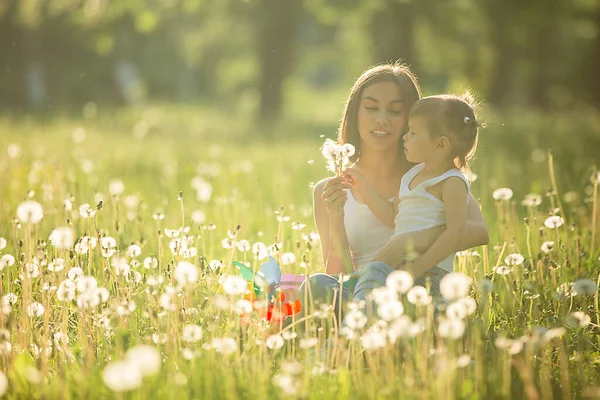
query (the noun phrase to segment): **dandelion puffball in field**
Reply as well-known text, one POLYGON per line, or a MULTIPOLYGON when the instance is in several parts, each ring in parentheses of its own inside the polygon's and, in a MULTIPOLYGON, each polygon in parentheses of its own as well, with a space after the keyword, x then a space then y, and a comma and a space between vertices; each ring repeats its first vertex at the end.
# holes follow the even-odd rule
POLYGON ((494 191, 492 197, 493 195, 494 200, 501 201, 506 201, 511 199, 513 195, 513 191, 509 188, 499 188, 494 191))
POLYGON ((94 217, 97 211, 91 207, 88 203, 84 203, 79 207, 79 211, 80 215, 83 219, 94 217))
POLYGON ((6 247, 7 243, 6 239, 2 237, 0 237, 0 250, 2 250, 6 247))
POLYGON ((588 279, 581 279, 574 282, 573 286, 573 290, 579 295, 595 295, 598 290, 597 284, 593 281, 588 279))
POLYGON ((413 304, 418 305, 426 305, 432 302, 432 298, 429 294, 426 288, 422 286, 414 286, 410 288, 406 295, 408 301, 413 304))
POLYGON ((547 228, 554 229, 559 227, 563 225, 564 224, 564 220, 562 217, 558 216, 554 215, 556 216, 551 216, 547 218, 544 222, 544 224, 547 228))
POLYGON ((107 364, 102 373, 103 379, 105 383, 112 391, 119 392, 134 390, 142 384, 142 375, 139 369, 127 361, 116 361, 107 364))
POLYGON ((197 325, 193 324, 189 324, 184 326, 182 336, 182 340, 188 343, 193 343, 198 341, 201 339, 203 335, 203 331, 201 327, 197 325))
POLYGON ((511 254, 509 254, 505 259, 506 264, 511 266, 520 265, 524 262, 524 258, 521 254, 515 253, 511 254))
POLYGON ((191 217, 192 220, 195 224, 200 225, 206 222, 206 216, 204 212, 200 210, 196 210, 192 212, 191 217))
POLYGON ((20 222, 25 223, 37 224, 42 220, 43 216, 43 209, 40 203, 32 200, 28 200, 21 203, 17 208, 16 214, 20 222))
POLYGON ((588 326, 591 322, 591 317, 583 311, 577 311, 572 313, 567 316, 565 321, 568 326, 575 328, 580 327, 584 327, 588 326))
POLYGON ((8 266, 9 267, 14 265, 15 263, 15 257, 10 254, 5 254, 1 257, 0 258, 0 271, 1 271, 6 267, 8 266))
POLYGON ((224 293, 231 295, 239 295, 244 294, 247 286, 246 280, 240 276, 230 275, 225 277, 222 285, 224 293))
POLYGON ((60 227, 54 229, 51 233, 49 237, 49 241, 55 248, 60 249, 70 249, 73 247, 75 239, 75 233, 71 228, 67 227, 60 227))
POLYGON ((350 328, 356 330, 362 329, 367 323, 367 318, 363 312, 359 310, 356 310, 348 312, 344 318, 344 324, 350 328))
POLYGON ((378 316, 383 320, 387 322, 393 321, 399 317, 403 314, 404 310, 403 304, 399 300, 395 300, 380 304, 379 303, 377 310, 378 316))
POLYGON ((412 275, 408 271, 400 270, 395 270, 387 276, 386 281, 386 286, 391 289, 399 293, 404 293, 408 291, 412 287, 414 282, 412 275))
POLYGON ((210 347, 219 353, 226 355, 232 354, 238 350, 238 346, 237 342, 234 338, 228 337, 224 337, 220 338, 213 338, 210 344, 210 347))
POLYGON ((109 188, 108 186, 109 193, 113 196, 117 196, 121 195, 124 191, 125 189, 124 185, 122 181, 118 179, 114 179, 109 182, 109 188))
POLYGON ((266 345, 269 349, 274 350, 278 350, 282 348, 284 344, 284 339, 281 335, 277 334, 269 336, 266 340, 266 345))
POLYGON ((21 149, 19 145, 13 143, 8 146, 7 151, 9 158, 14 159, 20 156, 21 152, 21 149))
POLYGON ((378 331, 371 331, 367 332, 360 337, 362 347, 366 350, 373 350, 384 347, 387 343, 386 337, 385 333, 378 331))
POLYGON ((43 305, 37 302, 34 302, 27 306, 26 311, 28 316, 33 317, 41 317, 44 313, 44 309, 43 305))
POLYGON ((438 331, 440 336, 445 338, 452 339, 457 339, 463 336, 465 329, 465 325, 463 321, 459 319, 442 319, 438 326, 438 331))
POLYGON ((159 351, 154 347, 147 345, 138 345, 126 351, 125 357, 126 361, 133 367, 137 368, 143 377, 156 375, 160 370, 162 362, 159 351))
POLYGON ((553 241, 547 241, 543 243, 542 244, 540 248, 544 253, 548 253, 554 249, 554 246, 555 242, 553 241))
POLYGON ((448 300, 455 300, 467 296, 469 289, 471 281, 467 276, 461 273, 454 272, 448 274, 441 280, 440 285, 440 291, 443 297, 448 300))
POLYGON ((533 194, 531 193, 526 195, 524 199, 521 201, 521 205, 528 207, 534 207, 539 206, 542 202, 542 196, 538 194, 533 194))

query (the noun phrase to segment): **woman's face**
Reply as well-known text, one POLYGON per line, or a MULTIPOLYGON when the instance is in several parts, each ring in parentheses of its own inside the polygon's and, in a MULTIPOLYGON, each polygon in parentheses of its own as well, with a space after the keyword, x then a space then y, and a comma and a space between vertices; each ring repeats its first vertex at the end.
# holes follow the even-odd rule
POLYGON ((397 84, 390 81, 384 81, 372 84, 363 90, 360 101, 358 113, 358 127, 361 144, 361 152, 364 153, 369 148, 380 150, 397 149, 405 127, 407 119, 407 112, 402 94, 397 84))

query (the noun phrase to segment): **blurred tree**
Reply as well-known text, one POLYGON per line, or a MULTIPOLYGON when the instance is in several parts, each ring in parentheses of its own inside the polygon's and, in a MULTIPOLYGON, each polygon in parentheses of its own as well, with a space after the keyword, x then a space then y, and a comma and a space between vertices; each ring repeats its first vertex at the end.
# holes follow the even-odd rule
POLYGON ((285 80, 290 74, 293 69, 296 46, 296 37, 299 19, 302 8, 301 0, 258 0, 258 8, 257 41, 258 47, 257 52, 259 64, 259 87, 260 95, 259 118, 261 122, 269 122, 278 118, 281 111, 283 98, 283 85, 285 80))
POLYGON ((373 54, 373 58, 376 63, 393 62, 400 60, 410 65, 414 72, 418 71, 417 61, 414 50, 414 22, 416 17, 415 4, 409 0, 382 0, 377 4, 369 22, 369 29, 373 44, 372 48, 373 54))

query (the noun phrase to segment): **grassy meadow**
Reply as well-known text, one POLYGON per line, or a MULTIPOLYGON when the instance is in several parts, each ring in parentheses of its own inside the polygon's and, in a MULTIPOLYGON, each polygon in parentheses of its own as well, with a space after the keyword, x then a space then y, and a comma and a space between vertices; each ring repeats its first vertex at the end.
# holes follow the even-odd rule
POLYGON ((289 325, 265 322, 266 295, 253 296, 231 261, 246 262, 255 272, 271 253, 285 272, 308 274, 324 270, 312 217, 312 184, 328 175, 319 148, 324 137, 334 137, 340 107, 334 102, 315 118, 300 107, 288 109, 289 120, 267 131, 255 130, 243 110, 218 111, 195 107, 153 106, 143 110, 99 110, 89 103, 81 116, 57 115, 48 118, 0 117, 0 394, 8 398, 230 399, 245 398, 462 398, 553 399, 600 398, 600 314, 597 285, 600 280, 597 151, 600 146, 600 120, 594 115, 487 114, 488 127, 481 134, 472 191, 479 200, 490 230, 490 244, 458 255, 449 298, 435 310, 428 297, 414 291, 395 293, 403 309, 364 324, 358 309, 354 326, 339 330, 328 307, 289 325), (339 332, 338 347, 323 347, 330 328, 339 332))

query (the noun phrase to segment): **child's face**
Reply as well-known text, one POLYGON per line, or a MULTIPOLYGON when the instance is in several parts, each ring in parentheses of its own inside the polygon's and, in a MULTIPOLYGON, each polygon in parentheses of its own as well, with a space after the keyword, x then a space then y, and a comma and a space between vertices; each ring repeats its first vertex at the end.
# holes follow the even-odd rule
POLYGON ((403 136, 406 157, 408 161, 415 163, 422 163, 432 159, 436 152, 437 141, 432 139, 428 131, 426 119, 418 116, 416 116, 409 119, 409 132, 403 136))
POLYGON ((407 115, 404 101, 401 90, 396 83, 388 81, 383 81, 371 85, 364 89, 361 97, 358 114, 358 128, 361 141, 361 149, 363 153, 368 148, 383 150, 393 149, 393 151, 397 151, 406 122, 407 115))

